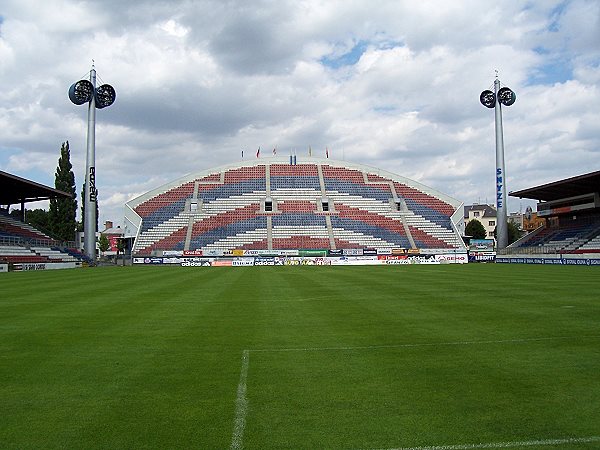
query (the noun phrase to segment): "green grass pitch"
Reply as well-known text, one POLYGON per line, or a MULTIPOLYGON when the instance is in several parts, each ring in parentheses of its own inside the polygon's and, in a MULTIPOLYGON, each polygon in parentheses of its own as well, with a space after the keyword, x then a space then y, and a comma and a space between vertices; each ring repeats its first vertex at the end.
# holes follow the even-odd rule
POLYGON ((0 449, 186 448, 397 449, 403 448, 445 450, 484 448, 600 449, 600 273, 596 267, 579 267, 471 264, 463 266, 263 267, 233 268, 123 267, 0 274, 0 449))

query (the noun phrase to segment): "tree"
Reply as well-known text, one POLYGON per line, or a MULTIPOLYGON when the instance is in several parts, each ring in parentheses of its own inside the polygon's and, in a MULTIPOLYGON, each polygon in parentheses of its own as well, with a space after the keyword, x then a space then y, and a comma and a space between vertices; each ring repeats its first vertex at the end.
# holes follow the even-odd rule
POLYGON ((472 219, 474 220, 469 221, 465 229, 465 234, 470 237, 474 239, 485 239, 487 236, 486 231, 484 227, 481 222, 476 219, 472 219))
POLYGON ((26 222, 41 231, 46 231, 50 229, 49 214, 47 210, 41 209, 35 209, 33 210, 26 210, 25 214, 25 218, 26 222))
MULTIPOLYGON (((37 209, 33 210, 25 209, 25 223, 29 224, 40 231, 46 233, 50 232, 50 224, 48 215, 48 211, 41 209, 37 209)), ((21 221, 21 210, 14 210, 10 212, 10 216, 16 220, 21 221)))
POLYGON ((58 238, 67 241, 73 241, 75 238, 75 232, 77 228, 76 217, 77 205, 75 179, 70 161, 70 154, 69 145, 68 141, 62 144, 61 153, 55 175, 55 188, 64 192, 71 194, 73 198, 59 198, 50 200, 49 221, 50 231, 58 238))
POLYGON ((101 234, 99 240, 99 248, 100 252, 104 253, 105 252, 110 248, 110 243, 108 238, 105 234, 101 234))
POLYGON ((507 226, 508 242, 509 245, 513 243, 522 237, 523 233, 514 222, 509 221, 507 226))

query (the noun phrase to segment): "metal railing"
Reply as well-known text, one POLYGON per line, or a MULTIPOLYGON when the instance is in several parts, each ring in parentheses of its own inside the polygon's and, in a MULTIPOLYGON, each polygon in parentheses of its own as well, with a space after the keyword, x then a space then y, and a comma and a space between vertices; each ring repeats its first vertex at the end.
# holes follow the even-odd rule
POLYGON ((70 248, 76 248, 76 241, 61 241, 52 239, 36 238, 28 238, 16 236, 0 236, 0 245, 7 245, 28 247, 31 246, 47 247, 70 248))

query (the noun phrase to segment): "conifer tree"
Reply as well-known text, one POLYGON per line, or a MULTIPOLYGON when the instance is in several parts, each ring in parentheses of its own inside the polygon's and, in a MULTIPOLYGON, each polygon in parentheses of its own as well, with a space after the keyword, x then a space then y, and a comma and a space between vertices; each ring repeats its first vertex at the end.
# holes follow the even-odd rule
POLYGON ((50 200, 49 219, 49 225, 56 238, 67 241, 73 241, 75 238, 75 232, 77 227, 76 218, 77 203, 75 179, 70 160, 69 142, 62 143, 61 153, 55 175, 55 188, 67 193, 72 194, 72 198, 59 198, 50 200))

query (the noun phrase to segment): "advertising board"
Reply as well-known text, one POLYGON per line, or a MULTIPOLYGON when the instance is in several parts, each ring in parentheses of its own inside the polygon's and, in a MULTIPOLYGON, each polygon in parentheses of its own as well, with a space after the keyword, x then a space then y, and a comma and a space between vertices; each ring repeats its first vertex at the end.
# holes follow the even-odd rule
POLYGON ((60 262, 58 263, 15 263, 13 267, 15 271, 25 271, 42 270, 65 269, 70 269, 72 268, 81 267, 81 262, 60 262))
POLYGON ((454 253, 450 254, 436 254, 435 259, 441 263, 464 264, 469 262, 468 258, 467 253, 454 253))
POLYGON ((211 261, 207 259, 203 259, 196 258, 192 259, 183 261, 180 263, 181 267, 211 267, 211 261))
POLYGON ((289 249, 280 249, 282 250, 277 250, 277 253, 281 256, 299 256, 299 251, 294 249, 295 250, 289 249))
POLYGON ((215 260, 212 264, 213 267, 231 267, 232 265, 232 260, 215 260))
POLYGON ((469 251, 468 258, 469 262, 495 262, 496 258, 496 252, 485 252, 469 251))
POLYGON ((363 249, 357 248, 346 248, 348 249, 343 249, 343 252, 342 252, 344 256, 358 256, 363 255, 363 249))
POLYGON ((252 257, 247 257, 245 258, 238 258, 233 260, 232 262, 232 266, 236 267, 245 266, 253 266, 254 264, 254 258, 252 257))
POLYGON ((494 251, 494 239, 470 239, 469 244, 469 250, 482 252, 483 251, 488 251, 486 252, 494 251))
POLYGON ((383 261, 394 260, 406 260, 408 259, 408 255, 393 255, 389 254, 391 255, 378 255, 378 259, 383 261))
POLYGON ((600 258, 576 258, 554 257, 549 258, 547 257, 514 257, 496 256, 496 263, 526 264, 562 265, 595 266, 600 266, 600 258))

